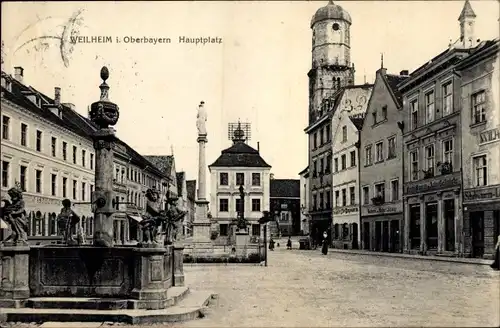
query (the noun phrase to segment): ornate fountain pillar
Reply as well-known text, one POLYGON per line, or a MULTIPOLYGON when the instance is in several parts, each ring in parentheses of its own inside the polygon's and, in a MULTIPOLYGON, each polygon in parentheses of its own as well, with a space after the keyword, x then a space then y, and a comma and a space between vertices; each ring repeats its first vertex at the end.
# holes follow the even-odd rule
POLYGON ((119 109, 117 105, 109 101, 108 96, 109 87, 106 82, 109 76, 109 72, 107 68, 103 67, 100 73, 103 82, 100 86, 101 92, 100 100, 92 104, 89 115, 91 120, 99 127, 93 136, 94 140, 94 147, 96 155, 95 172, 95 190, 92 196, 92 200, 95 218, 94 219, 94 231, 93 242, 94 246, 109 247, 113 247, 113 215, 115 212, 114 203, 113 180, 113 144, 116 140, 115 131, 112 127, 117 123, 119 116, 119 109))

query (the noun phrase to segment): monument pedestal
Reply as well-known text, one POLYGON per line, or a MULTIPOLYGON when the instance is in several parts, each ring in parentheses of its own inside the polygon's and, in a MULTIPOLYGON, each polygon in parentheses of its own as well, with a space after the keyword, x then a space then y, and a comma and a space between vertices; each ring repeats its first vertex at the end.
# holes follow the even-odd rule
POLYGON ((174 243, 173 248, 173 257, 174 255, 173 261, 174 267, 173 286, 177 287, 181 287, 184 286, 185 276, 184 278, 183 264, 184 256, 183 258, 184 245, 180 243, 174 243))
POLYGON ((196 203, 195 221, 192 223, 193 231, 193 243, 211 243, 210 236, 210 228, 211 224, 208 218, 208 206, 209 202, 204 200, 197 200, 196 203))
POLYGON ((241 229, 235 233, 236 249, 236 256, 240 257, 245 257, 248 255, 247 252, 247 247, 250 239, 249 234, 247 231, 241 229))
POLYGON ((7 245, 0 246, 1 270, 0 301, 0 307, 19 308, 26 299, 30 297, 29 280, 29 256, 30 248, 27 244, 22 246, 16 245, 9 246, 7 245))

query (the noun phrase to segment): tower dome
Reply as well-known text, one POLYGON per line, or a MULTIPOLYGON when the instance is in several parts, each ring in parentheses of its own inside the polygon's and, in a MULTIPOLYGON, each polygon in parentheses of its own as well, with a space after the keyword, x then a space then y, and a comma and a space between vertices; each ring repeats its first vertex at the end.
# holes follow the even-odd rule
POLYGON ((351 24, 352 22, 350 14, 345 10, 341 6, 334 4, 332 0, 330 0, 327 5, 318 9, 313 17, 311 21, 311 27, 316 23, 320 21, 331 19, 336 19, 343 20, 351 24))

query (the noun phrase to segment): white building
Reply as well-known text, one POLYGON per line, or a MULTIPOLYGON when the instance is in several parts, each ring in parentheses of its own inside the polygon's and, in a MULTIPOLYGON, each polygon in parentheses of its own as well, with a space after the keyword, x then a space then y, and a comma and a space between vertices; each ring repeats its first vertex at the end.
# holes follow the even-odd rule
MULTIPOLYGON (((217 240, 222 243, 227 243, 231 241, 234 233, 236 220, 241 207, 240 186, 244 188, 244 217, 249 223, 248 229, 251 236, 261 236, 260 227, 258 221, 263 215, 263 211, 269 211, 270 187, 270 172, 271 166, 264 161, 257 150, 247 144, 244 137, 235 137, 231 147, 225 149, 213 164, 209 165, 209 169, 211 176, 211 193, 210 197, 212 221, 217 223, 212 227, 213 231, 217 231, 217 240)), ((240 129, 239 133, 244 134, 240 129)), ((238 129, 234 133, 237 135, 238 129)))
POLYGON ((358 248, 360 237, 359 174, 359 135, 374 85, 346 86, 339 96, 340 100, 332 118, 332 145, 333 167, 332 181, 333 191, 333 203, 332 216, 333 220, 332 243, 335 248, 358 248))

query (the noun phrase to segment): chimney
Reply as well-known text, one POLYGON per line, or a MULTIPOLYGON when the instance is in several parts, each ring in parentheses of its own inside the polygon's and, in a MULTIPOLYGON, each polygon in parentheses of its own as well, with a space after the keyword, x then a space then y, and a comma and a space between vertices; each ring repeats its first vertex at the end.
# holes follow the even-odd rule
POLYGON ((61 99, 61 89, 60 87, 56 87, 54 88, 55 92, 54 99, 54 104, 57 106, 59 106, 61 102, 60 103, 61 99))
POLYGON ((257 142, 257 150, 259 154, 260 152, 260 142, 257 142))
POLYGON ((409 71, 407 70, 402 70, 400 73, 401 76, 408 76, 409 75, 409 71))
POLYGON ((274 178, 274 174, 272 173, 270 173, 270 180, 273 180, 274 178))
POLYGON ((63 105, 71 109, 71 110, 75 110, 75 105, 72 103, 62 103, 62 105, 63 105))
POLYGON ((22 67, 18 66, 16 67, 14 67, 14 75, 15 79, 21 83, 23 83, 24 69, 22 67))

